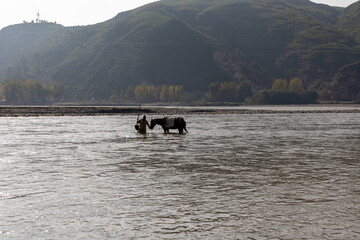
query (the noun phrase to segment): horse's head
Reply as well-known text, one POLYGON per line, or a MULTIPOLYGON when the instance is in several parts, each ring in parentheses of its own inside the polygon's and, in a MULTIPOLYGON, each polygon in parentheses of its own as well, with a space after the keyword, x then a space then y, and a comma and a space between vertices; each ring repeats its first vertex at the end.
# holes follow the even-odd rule
POLYGON ((155 127, 156 123, 154 119, 151 119, 150 124, 150 128, 151 130, 155 127))

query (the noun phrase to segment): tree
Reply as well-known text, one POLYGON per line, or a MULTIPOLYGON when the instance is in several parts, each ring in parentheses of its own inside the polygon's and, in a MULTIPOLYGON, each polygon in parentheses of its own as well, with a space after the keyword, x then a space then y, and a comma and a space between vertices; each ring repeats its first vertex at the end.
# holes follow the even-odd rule
POLYGON ((17 102, 19 98, 20 90, 21 89, 18 81, 5 81, 2 85, 0 90, 1 92, 1 94, 6 101, 11 102, 17 102))
POLYGON ((110 101, 114 103, 118 101, 118 96, 116 95, 111 95, 109 98, 110 101))
POLYGON ((32 80, 31 78, 27 80, 23 80, 5 81, 2 85, 0 89, 2 95, 6 101, 14 103, 27 103, 25 104, 37 103, 56 99, 62 97, 63 93, 63 88, 57 85, 48 87, 39 81, 32 80))
POLYGON ((162 101, 168 101, 169 99, 169 86, 167 85, 162 85, 160 90, 159 91, 159 99, 162 101))
POLYGON ((289 90, 292 91, 297 92, 295 93, 303 94, 305 92, 305 88, 304 88, 302 80, 298 77, 294 78, 293 77, 290 81, 289 86, 289 90))
POLYGON ((135 88, 134 92, 136 100, 141 101, 139 102, 146 101, 147 101, 147 92, 144 86, 139 86, 135 88))
POLYGON ((211 83, 209 86, 209 90, 206 96, 209 101, 231 102, 241 102, 245 101, 245 99, 251 96, 252 96, 253 92, 251 82, 244 82, 240 83, 232 82, 223 82, 221 83, 211 83))
POLYGON ((175 99, 175 87, 173 86, 169 86, 169 99, 170 101, 174 101, 175 99))
POLYGON ((274 80, 274 81, 272 85, 272 90, 282 91, 286 91, 288 88, 288 83, 286 79, 278 79, 274 80))
POLYGON ((242 82, 239 87, 238 94, 239 101, 243 101, 248 98, 253 96, 253 89, 252 85, 250 81, 246 81, 248 82, 242 82))
POLYGON ((221 83, 218 95, 218 99, 219 101, 230 102, 234 102, 238 101, 238 94, 239 86, 237 83, 233 82, 225 82, 221 83))
POLYGON ((183 87, 181 85, 177 85, 174 87, 175 95, 175 100, 181 100, 181 98, 183 94, 183 87))
POLYGON ((125 99, 128 100, 135 100, 135 96, 133 87, 129 86, 126 90, 125 95, 125 99))
POLYGON ((157 88, 153 85, 144 85, 136 87, 136 88, 134 92, 135 93, 135 97, 138 101, 143 102, 147 102, 156 101, 157 99, 157 88))
POLYGON ((318 94, 314 91, 308 91, 301 94, 294 91, 280 91, 266 90, 258 93, 254 96, 253 100, 255 103, 262 104, 311 104, 316 103, 318 98, 318 94))
POLYGON ((53 101, 57 101, 61 100, 62 96, 63 98, 64 92, 64 86, 61 84, 57 84, 55 85, 50 87, 50 92, 51 100, 53 101))
POLYGON ((208 99, 208 100, 212 101, 216 101, 219 91, 220 87, 220 83, 218 82, 216 83, 210 83, 209 88, 209 90, 207 94, 206 95, 208 99))

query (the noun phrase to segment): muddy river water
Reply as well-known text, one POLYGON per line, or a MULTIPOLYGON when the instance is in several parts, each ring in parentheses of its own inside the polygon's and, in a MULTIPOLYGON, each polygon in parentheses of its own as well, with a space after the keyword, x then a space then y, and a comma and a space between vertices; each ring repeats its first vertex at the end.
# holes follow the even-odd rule
POLYGON ((161 128, 157 127, 146 135, 139 135, 134 132, 135 116, 0 118, 0 239, 326 239, 360 239, 360 113, 296 114, 186 115, 188 134, 164 134, 161 128))

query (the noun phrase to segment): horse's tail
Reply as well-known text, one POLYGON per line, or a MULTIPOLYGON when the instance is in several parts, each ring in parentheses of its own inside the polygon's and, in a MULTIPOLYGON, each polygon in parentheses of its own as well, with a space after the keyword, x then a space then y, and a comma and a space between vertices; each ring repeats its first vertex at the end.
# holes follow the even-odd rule
POLYGON ((184 119, 182 117, 182 123, 185 131, 188 133, 187 129, 186 128, 186 123, 184 119))

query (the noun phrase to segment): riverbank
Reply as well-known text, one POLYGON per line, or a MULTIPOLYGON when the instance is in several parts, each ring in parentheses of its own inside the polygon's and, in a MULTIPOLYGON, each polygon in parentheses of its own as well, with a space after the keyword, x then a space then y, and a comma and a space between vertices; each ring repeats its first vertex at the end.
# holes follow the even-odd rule
POLYGON ((90 116, 113 115, 135 115, 139 114, 158 115, 189 115, 212 114, 293 114, 316 113, 360 113, 360 105, 355 105, 352 107, 323 107, 319 107, 293 107, 289 106, 285 107, 284 106, 274 107, 250 107, 245 106, 232 108, 226 107, 177 107, 155 106, 145 106, 140 109, 138 107, 124 106, 118 107, 110 106, 112 107, 104 106, 0 106, 0 117, 26 117, 49 116, 90 116))

